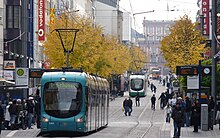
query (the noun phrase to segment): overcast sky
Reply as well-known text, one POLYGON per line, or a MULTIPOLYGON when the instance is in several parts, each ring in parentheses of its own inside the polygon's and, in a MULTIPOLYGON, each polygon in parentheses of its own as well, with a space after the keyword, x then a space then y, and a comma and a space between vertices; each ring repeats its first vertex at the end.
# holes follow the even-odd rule
POLYGON ((125 11, 135 14, 133 13, 145 12, 154 10, 154 12, 147 13, 143 14, 136 14, 134 17, 136 21, 136 28, 141 34, 142 32, 142 22, 145 16, 146 20, 176 20, 183 16, 185 14, 189 15, 193 22, 194 20, 195 22, 196 14, 197 12, 199 8, 198 9, 197 2, 199 0, 120 0, 120 8, 123 12, 127 12, 125 11), (166 11, 168 10, 175 10, 173 11, 166 11))

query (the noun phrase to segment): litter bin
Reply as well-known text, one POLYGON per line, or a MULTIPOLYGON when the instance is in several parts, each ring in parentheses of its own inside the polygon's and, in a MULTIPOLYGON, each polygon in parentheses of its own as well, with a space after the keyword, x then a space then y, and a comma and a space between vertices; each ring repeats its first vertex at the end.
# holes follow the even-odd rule
POLYGON ((206 104, 201 104, 201 130, 206 131, 208 130, 208 105, 206 104))

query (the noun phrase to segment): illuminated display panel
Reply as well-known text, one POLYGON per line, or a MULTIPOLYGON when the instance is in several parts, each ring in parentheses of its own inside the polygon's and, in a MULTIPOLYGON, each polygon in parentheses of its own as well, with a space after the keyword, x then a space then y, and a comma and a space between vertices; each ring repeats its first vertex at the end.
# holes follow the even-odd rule
POLYGON ((177 66, 177 75, 198 75, 198 69, 195 65, 195 67, 193 66, 189 66, 185 67, 181 66, 177 66))

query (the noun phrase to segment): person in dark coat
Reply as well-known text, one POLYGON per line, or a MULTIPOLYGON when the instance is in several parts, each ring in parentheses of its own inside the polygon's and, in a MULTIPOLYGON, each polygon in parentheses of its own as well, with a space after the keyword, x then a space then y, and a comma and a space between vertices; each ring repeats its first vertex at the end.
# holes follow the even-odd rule
POLYGON ((173 108, 171 117, 173 118, 174 128, 174 138, 179 138, 180 136, 181 128, 183 124, 184 120, 184 111, 180 108, 180 104, 178 103, 177 102, 175 108, 173 108))
POLYGON ((192 122, 191 120, 193 127, 194 125, 194 129, 193 132, 198 132, 198 127, 200 123, 200 113, 201 109, 200 108, 199 102, 197 99, 192 105, 192 107, 191 112, 192 110, 191 118, 192 122))
POLYGON ((208 128, 212 130, 213 130, 213 126, 214 116, 214 108, 215 104, 213 96, 210 96, 208 104, 208 128))
MULTIPOLYGON (((1 135, 2 123, 4 120, 4 111, 2 106, 2 102, 0 100, 0 135, 1 135)), ((0 136, 0 137, 1 137, 2 136, 0 136)))
POLYGON ((129 96, 128 102, 129 112, 128 110, 129 117, 131 115, 132 111, 132 107, 133 103, 130 97, 129 96))
POLYGON ((37 128, 40 128, 40 124, 41 112, 41 97, 38 95, 40 94, 39 89, 37 89, 35 97, 35 109, 34 107, 36 115, 37 128))
POLYGON ((190 99, 189 101, 189 97, 186 96, 185 101, 186 104, 185 109, 185 122, 187 127, 191 126, 190 125, 190 121, 191 122, 190 120, 191 114, 191 107, 192 105, 190 99))
POLYGON ((11 129, 12 130, 16 129, 16 124, 15 124, 18 112, 17 105, 17 101, 15 100, 13 100, 12 105, 9 106, 10 119, 11 129))
POLYGON ((155 94, 157 89, 157 88, 154 84, 154 88, 153 89, 155 94))
POLYGON ((154 84, 152 82, 150 86, 152 92, 154 92, 154 84))
POLYGON ((160 108, 163 109, 165 105, 166 96, 165 95, 163 91, 158 99, 159 100, 160 98, 160 108))
POLYGON ((155 110, 155 106, 156 98, 154 93, 153 96, 151 98, 151 109, 154 110, 155 110))
POLYGON ((124 101, 123 102, 124 113, 126 117, 127 115, 127 114, 129 111, 128 103, 128 99, 126 97, 124 101))
POLYGON ((135 98, 136 104, 136 106, 140 106, 140 97, 138 92, 135 98))
POLYGON ((28 129, 32 129, 31 125, 32 123, 33 116, 34 110, 34 103, 33 102, 34 98, 33 97, 29 97, 27 102, 27 106, 26 109, 27 107, 28 117, 28 129))

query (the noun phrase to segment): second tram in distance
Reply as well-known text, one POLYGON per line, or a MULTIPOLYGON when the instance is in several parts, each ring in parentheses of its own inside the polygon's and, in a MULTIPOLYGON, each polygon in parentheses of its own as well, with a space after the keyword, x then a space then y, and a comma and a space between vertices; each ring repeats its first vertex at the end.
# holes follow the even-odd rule
POLYGON ((136 93, 139 93, 139 96, 146 96, 147 88, 147 84, 148 80, 145 74, 131 74, 129 77, 129 96, 134 97, 138 94, 136 93))

